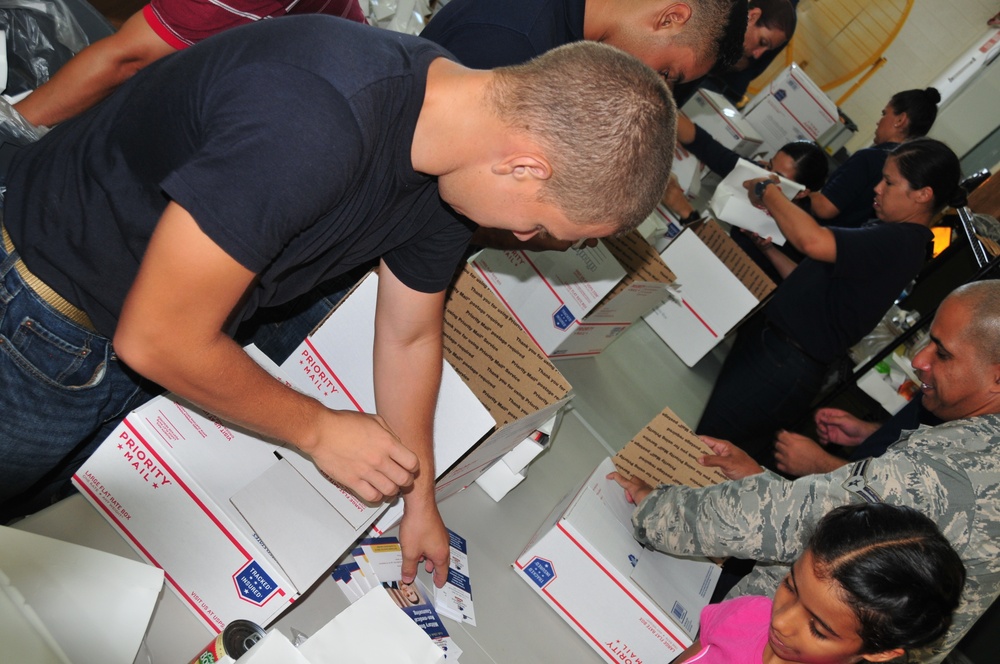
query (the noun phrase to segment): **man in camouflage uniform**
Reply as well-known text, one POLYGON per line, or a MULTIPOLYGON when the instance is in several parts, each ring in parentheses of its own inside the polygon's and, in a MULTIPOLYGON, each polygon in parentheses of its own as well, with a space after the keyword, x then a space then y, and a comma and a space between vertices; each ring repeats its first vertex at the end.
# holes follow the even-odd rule
POLYGON ((650 487, 614 474, 638 506, 633 516, 636 538, 645 545, 673 554, 757 559, 754 571, 730 592, 729 597, 749 594, 771 596, 792 563, 801 554, 813 526, 831 509, 860 499, 914 507, 934 520, 962 557, 968 576, 962 603, 946 636, 936 647, 915 654, 914 661, 940 662, 1000 593, 1000 281, 990 280, 960 287, 943 302, 931 326, 931 342, 914 358, 913 365, 922 383, 924 405, 946 423, 904 432, 882 457, 860 461, 824 475, 811 475, 791 481, 759 468, 737 448, 724 441, 712 441, 728 476, 745 478, 702 489, 672 486, 650 487))

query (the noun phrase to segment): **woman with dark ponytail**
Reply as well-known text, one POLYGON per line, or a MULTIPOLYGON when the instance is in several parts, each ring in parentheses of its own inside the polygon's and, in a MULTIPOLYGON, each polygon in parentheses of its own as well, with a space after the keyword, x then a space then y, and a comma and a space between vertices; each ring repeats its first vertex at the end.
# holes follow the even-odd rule
POLYGON ((783 664, 795 662, 822 662, 832 664, 892 661, 909 655, 918 648, 934 643, 945 634, 960 600, 967 573, 958 554, 929 518, 914 509, 877 503, 864 503, 837 508, 820 520, 804 554, 796 561, 771 600, 764 597, 743 597, 707 607, 702 611, 699 639, 676 662, 707 664, 783 664))
POLYGON ((772 247, 763 250, 785 278, 765 307, 742 327, 719 375, 696 432, 736 443, 763 465, 773 468, 772 443, 778 430, 794 427, 808 412, 809 406, 820 390, 826 373, 849 349, 871 331, 924 264, 932 234, 929 227, 940 208, 962 203, 961 172, 958 158, 944 143, 921 137, 900 144, 888 156, 873 195, 876 220, 860 228, 825 227, 791 201, 767 177, 746 182, 751 202, 769 211, 789 243, 807 257, 797 264, 772 247))
POLYGON ((884 109, 876 127, 872 147, 857 151, 832 173, 821 191, 810 194, 811 211, 822 225, 857 228, 874 216, 868 192, 880 181, 882 167, 889 152, 904 141, 926 136, 937 116, 937 105, 941 99, 939 92, 934 88, 903 90, 893 95, 884 109))

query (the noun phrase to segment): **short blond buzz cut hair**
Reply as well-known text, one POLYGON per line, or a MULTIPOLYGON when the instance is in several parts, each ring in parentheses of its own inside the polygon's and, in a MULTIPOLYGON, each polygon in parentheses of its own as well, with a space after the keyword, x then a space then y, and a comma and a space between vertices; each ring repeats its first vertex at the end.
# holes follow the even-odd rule
POLYGON ((495 69, 495 77, 487 95, 492 109, 508 127, 529 136, 542 147, 553 171, 543 186, 540 200, 556 205, 571 222, 583 224, 612 223, 620 233, 633 229, 650 214, 665 191, 676 141, 676 106, 670 91, 657 73, 620 49, 594 42, 582 41, 561 46, 523 64, 495 69))

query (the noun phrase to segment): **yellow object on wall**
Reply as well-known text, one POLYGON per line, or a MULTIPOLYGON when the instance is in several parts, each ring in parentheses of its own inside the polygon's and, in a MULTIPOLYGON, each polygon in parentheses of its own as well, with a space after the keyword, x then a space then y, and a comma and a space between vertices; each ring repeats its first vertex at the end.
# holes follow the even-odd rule
POLYGON ((783 52, 760 77, 754 80, 747 93, 752 95, 759 91, 782 70, 793 62, 797 63, 818 86, 828 91, 879 66, 883 54, 898 34, 911 10, 914 0, 802 0, 798 6, 798 25, 794 36, 783 52))

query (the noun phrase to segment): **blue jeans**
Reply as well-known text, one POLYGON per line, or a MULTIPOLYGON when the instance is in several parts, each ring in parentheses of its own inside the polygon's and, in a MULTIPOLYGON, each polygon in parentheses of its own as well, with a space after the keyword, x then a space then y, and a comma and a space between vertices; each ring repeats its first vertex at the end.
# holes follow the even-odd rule
POLYGON ((160 388, 138 376, 117 360, 110 340, 78 325, 55 311, 26 286, 13 266, 18 254, 8 255, 0 244, 0 523, 42 507, 66 494, 70 475, 129 411, 154 396, 160 388))
MULTIPOLYGON (((162 388, 132 371, 116 358, 110 339, 81 327, 58 313, 28 288, 13 267, 17 255, 7 256, 0 242, 0 524, 42 508, 72 492, 71 476, 129 412, 162 392, 162 388)), ((331 281, 285 306, 262 311, 240 328, 238 342, 254 342, 278 364, 285 359, 343 296, 358 277, 356 273, 331 281)))
POLYGON ((821 389, 828 366, 807 356, 765 324, 762 310, 742 327, 721 371, 697 428, 697 433, 731 441, 743 449, 763 465, 773 468, 773 442, 778 429, 795 427, 808 413, 810 405, 821 389))

